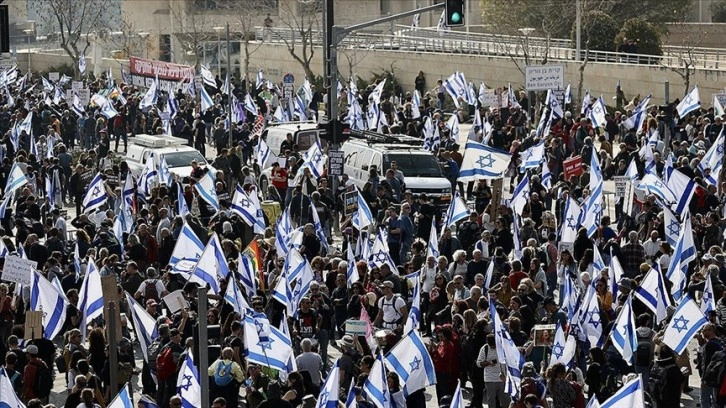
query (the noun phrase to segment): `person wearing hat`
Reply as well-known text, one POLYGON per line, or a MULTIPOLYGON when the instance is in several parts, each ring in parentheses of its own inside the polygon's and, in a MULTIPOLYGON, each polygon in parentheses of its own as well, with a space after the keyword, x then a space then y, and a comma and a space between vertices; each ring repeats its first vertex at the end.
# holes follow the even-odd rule
POLYGON ((395 331, 401 331, 408 314, 406 303, 402 297, 394 293, 394 286, 393 282, 386 280, 380 286, 383 292, 383 296, 379 299, 377 304, 379 311, 377 316, 374 322, 374 326, 395 331))
POLYGON ((357 349, 356 338, 350 334, 346 334, 337 342, 342 352, 341 356, 338 361, 338 364, 340 372, 340 384, 345 387, 352 382, 354 371, 354 366, 357 365, 361 357, 357 349))
POLYGON ((24 369, 23 378, 23 391, 22 400, 27 401, 38 398, 44 403, 48 403, 48 398, 53 387, 52 372, 48 365, 40 358, 38 346, 30 344, 25 350, 29 360, 24 369))

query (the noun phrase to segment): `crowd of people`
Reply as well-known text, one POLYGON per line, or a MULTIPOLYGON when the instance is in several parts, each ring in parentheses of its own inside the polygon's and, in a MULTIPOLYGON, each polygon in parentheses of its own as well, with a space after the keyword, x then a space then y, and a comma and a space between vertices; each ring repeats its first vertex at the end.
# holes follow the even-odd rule
MULTIPOLYGON (((446 209, 406 189, 407 175, 396 167, 370 170, 368 187, 361 194, 374 222, 363 231, 343 207, 344 193, 357 189, 345 174, 334 184, 330 175, 313 176, 292 139, 279 149, 289 153, 275 163, 269 191, 257 190, 254 150, 262 133, 251 128, 258 116, 251 115, 233 129, 234 146, 229 146, 223 106, 231 96, 210 88, 216 105, 204 113, 185 90, 178 90, 179 111, 167 128, 161 114, 166 97, 149 110, 138 109, 143 93, 131 86, 118 85, 122 98, 112 100, 118 115, 108 118, 91 105, 79 114, 63 100, 48 104, 36 75, 21 86, 8 86, 0 113, 1 153, 0 187, 3 191, 0 267, 10 255, 36 262, 35 270, 61 293, 68 303, 57 338, 27 338, 26 314, 36 308, 34 289, 9 280, 0 284, 0 364, 18 398, 30 408, 62 403, 68 408, 107 406, 115 396, 110 391, 130 384, 144 402, 165 408, 186 405, 182 383, 187 356, 208 350, 211 364, 200 380, 209 384, 209 401, 200 401, 215 408, 311 406, 323 393, 328 375, 337 369, 341 405, 426 407, 425 392, 433 393, 439 405, 450 406, 459 385, 468 392, 468 407, 583 407, 591 397, 603 403, 636 375, 642 377, 648 406, 679 407, 682 394, 694 393, 692 376, 700 377, 700 407, 722 407, 722 371, 714 375, 712 366, 724 361, 726 254, 723 250, 723 190, 699 164, 714 143, 723 147, 723 119, 705 108, 678 119, 672 106, 650 108, 641 128, 627 128, 626 121, 640 101, 607 118, 606 126, 594 128, 587 114, 568 113, 552 122, 548 134, 537 134, 522 99, 519 107, 492 109, 476 106, 458 111, 462 122, 477 109, 491 128, 475 127, 472 138, 513 154, 508 176, 512 191, 522 179, 522 153, 543 140, 547 146, 545 164, 554 181, 546 188, 541 177, 532 173, 528 201, 519 215, 513 207, 492 201, 492 186, 487 179, 465 185, 456 181, 462 162, 459 141, 443 120, 442 104, 426 96, 414 116, 410 94, 396 103, 384 92, 379 105, 389 124, 383 131, 423 138, 424 117, 440 129, 439 157, 443 172, 473 207, 467 217, 453 225, 446 220, 446 209), (652 267, 665 276, 677 248, 668 243, 663 211, 653 195, 636 195, 632 213, 620 197, 615 204, 615 220, 604 214, 594 235, 581 228, 571 245, 562 245, 558 226, 565 223, 568 198, 583 203, 588 196, 588 165, 594 148, 605 179, 625 175, 633 162, 640 177, 650 172, 661 178, 670 166, 697 182, 689 206, 697 257, 689 264, 686 291, 699 300, 709 280, 716 301, 697 337, 697 348, 677 354, 662 341, 670 317, 664 319, 633 294, 652 267), (202 152, 209 143, 218 149, 213 164, 219 211, 195 187, 206 174, 205 166, 195 166, 190 174, 134 193, 132 230, 119 234, 114 225, 121 215, 129 166, 117 151, 137 134, 164 134, 166 128, 202 152), (435 376, 435 388, 411 389, 395 368, 389 366, 385 379, 390 400, 379 400, 368 388, 378 363, 375 348, 387 353, 413 334, 424 340, 435 376), (82 285, 93 264, 103 277, 116 277, 122 324, 118 350, 109 350, 104 317, 85 321, 82 285), (260 315, 288 335, 297 369, 286 371, 250 361, 244 319, 260 315), (205 286, 176 268, 175 247, 190 230, 203 247, 216 238, 229 275, 205 286), (232 208, 238 183, 246 193, 290 209, 291 230, 301 229, 298 239, 278 235, 281 219, 266 218, 263 234, 232 208), (602 326, 599 339, 578 337, 573 307, 563 294, 568 285, 583 298, 592 284, 602 326), (610 332, 620 311, 631 300, 637 326, 637 344, 632 361, 614 346, 610 332), (291 290, 289 256, 279 253, 280 245, 302 256, 313 277, 306 291, 281 302, 276 293, 281 284, 291 290), (498 320, 523 358, 516 392, 509 385, 513 374, 501 357, 498 320), (88 214, 83 203, 94 174, 103 172, 109 196, 98 210, 88 214), (568 362, 554 358, 553 327, 578 338, 568 362), (144 349, 133 313, 135 303, 154 321, 154 340, 144 349), (583 174, 565 178, 563 160, 580 155, 585 168, 583 174), (254 293, 246 291, 241 263, 254 261, 254 293), (367 319, 372 334, 351 334, 345 322, 367 319), (244 312, 226 294, 235 285, 249 306, 244 312), (199 290, 210 291, 206 316, 198 316, 199 290), (611 283, 609 268, 615 258, 623 268, 623 278, 611 283), (378 239, 391 261, 368 258, 378 239), (165 296, 179 291, 187 304, 180 308, 167 304, 165 296), (209 345, 197 345, 199 322, 206 321, 209 345), (642 148, 656 132, 660 135, 650 157, 643 157, 642 148), (60 200, 48 193, 50 182, 57 178, 63 188, 60 200), (109 353, 117 353, 118 368, 110 366, 109 353), (18 166, 27 181, 16 187, 18 166), (18 130, 30 114, 31 130, 18 130), (111 388, 112 370, 118 384, 111 388), (64 388, 53 387, 61 377, 64 388)), ((273 89, 253 96, 267 123, 279 100, 273 89)), ((106 77, 86 83, 93 94, 107 87, 106 77)), ((371 104, 372 87, 356 92, 361 104, 371 104)), ((245 88, 239 85, 233 92, 242 101, 245 88)), ((318 114, 312 98, 308 115, 318 114)), ((416 90, 424 90, 423 72, 416 90)), ((141 181, 133 174, 135 192, 141 181)))

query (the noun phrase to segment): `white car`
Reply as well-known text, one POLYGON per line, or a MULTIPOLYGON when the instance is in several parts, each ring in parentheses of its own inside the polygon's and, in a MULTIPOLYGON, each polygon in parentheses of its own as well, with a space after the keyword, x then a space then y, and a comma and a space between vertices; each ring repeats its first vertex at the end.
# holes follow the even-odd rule
POLYGON ((182 180, 190 176, 192 169, 191 164, 192 160, 196 160, 202 167, 207 167, 214 173, 216 170, 208 163, 206 158, 197 150, 191 147, 186 145, 186 140, 178 138, 150 135, 139 135, 130 139, 130 143, 125 159, 133 176, 139 177, 145 165, 147 159, 153 151, 156 168, 158 169, 162 154, 172 174, 178 176, 182 180))

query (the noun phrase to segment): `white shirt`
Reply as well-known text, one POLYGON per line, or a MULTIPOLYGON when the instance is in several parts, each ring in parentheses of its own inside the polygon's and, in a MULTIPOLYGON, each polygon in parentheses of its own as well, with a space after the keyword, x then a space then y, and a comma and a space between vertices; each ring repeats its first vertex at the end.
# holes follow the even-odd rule
POLYGON ((422 288, 422 293, 429 293, 433 288, 435 284, 436 267, 429 267, 426 265, 424 265, 421 270, 422 288))
POLYGON ((661 242, 660 238, 655 241, 651 240, 653 239, 649 239, 643 243, 643 245, 646 257, 651 257, 655 255, 659 250, 660 248, 661 242))
POLYGON ((485 367, 482 366, 485 361, 492 362, 498 359, 496 348, 485 345, 480 349, 477 360, 477 367, 482 367, 484 372, 484 382, 494 383, 497 382, 502 382, 500 375, 506 372, 505 366, 500 362, 496 364, 485 367))
POLYGON ((56 220, 53 226, 59 230, 59 238, 64 242, 66 242, 67 238, 67 228, 66 221, 63 217, 59 216, 56 220))
MULTIPOLYGON (((157 279, 147 279, 142 282, 137 291, 137 293, 142 293, 140 294, 145 295, 146 285, 152 283, 150 282, 155 281, 156 288, 159 295, 160 297, 165 288, 161 280, 157 279)), ((149 299, 144 299, 147 300, 149 299)))
POLYGON ((394 325, 402 316, 400 310, 405 306, 405 302, 402 297, 393 295, 389 300, 385 296, 378 300, 378 307, 383 313, 383 321, 384 327, 394 325))

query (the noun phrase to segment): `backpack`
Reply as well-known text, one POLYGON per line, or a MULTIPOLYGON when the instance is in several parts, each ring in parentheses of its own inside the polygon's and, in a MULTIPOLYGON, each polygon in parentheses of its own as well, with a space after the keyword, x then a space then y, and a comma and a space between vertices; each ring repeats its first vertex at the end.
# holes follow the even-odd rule
POLYGON ((120 384, 125 384, 131 380, 133 373, 134 368, 132 363, 125 362, 127 363, 120 362, 119 365, 117 382, 120 384))
POLYGON ((704 371, 702 379, 707 386, 714 387, 720 387, 723 378, 724 372, 724 365, 726 358, 726 353, 723 351, 719 351, 714 353, 708 365, 704 371))
POLYGON ((144 296, 144 300, 147 301, 152 299, 158 302, 159 300, 159 293, 156 287, 156 280, 148 280, 146 283, 145 287, 144 296))
POLYGON ((35 381, 33 385, 33 391, 35 395, 41 398, 45 398, 49 396, 53 387, 53 380, 51 371, 44 362, 41 361, 32 365, 36 365, 36 370, 35 381))
POLYGON ((157 367, 156 366, 156 362, 159 356, 159 355, 163 348, 160 341, 158 340, 153 341, 149 348, 148 352, 149 360, 149 364, 151 371, 156 372, 157 367))
POLYGON ((233 379, 231 372, 233 362, 226 364, 221 360, 217 365, 216 369, 214 373, 214 381, 216 385, 222 387, 227 385, 231 383, 233 379))
MULTIPOLYGON (((664 401, 664 393, 666 384, 666 378, 669 368, 676 368, 675 364, 665 365, 667 366, 660 366, 659 364, 655 364, 651 370, 649 378, 649 382, 647 385, 650 396, 657 401, 664 401)), ((672 383, 681 384, 683 376, 679 369, 676 374, 681 378, 674 378, 672 383)))
POLYGON ((653 353, 653 348, 654 346, 650 338, 642 336, 637 336, 637 347, 635 351, 635 366, 646 367, 650 366, 651 361, 653 353))
POLYGON ((177 367, 174 361, 174 354, 170 345, 166 345, 159 355, 156 360, 157 378, 162 381, 165 381, 173 377, 176 372, 177 367))
POLYGON ((608 365, 607 365, 602 369, 600 394, 597 398, 604 400, 611 397, 613 395, 621 388, 622 384, 622 379, 620 374, 618 370, 608 365))

